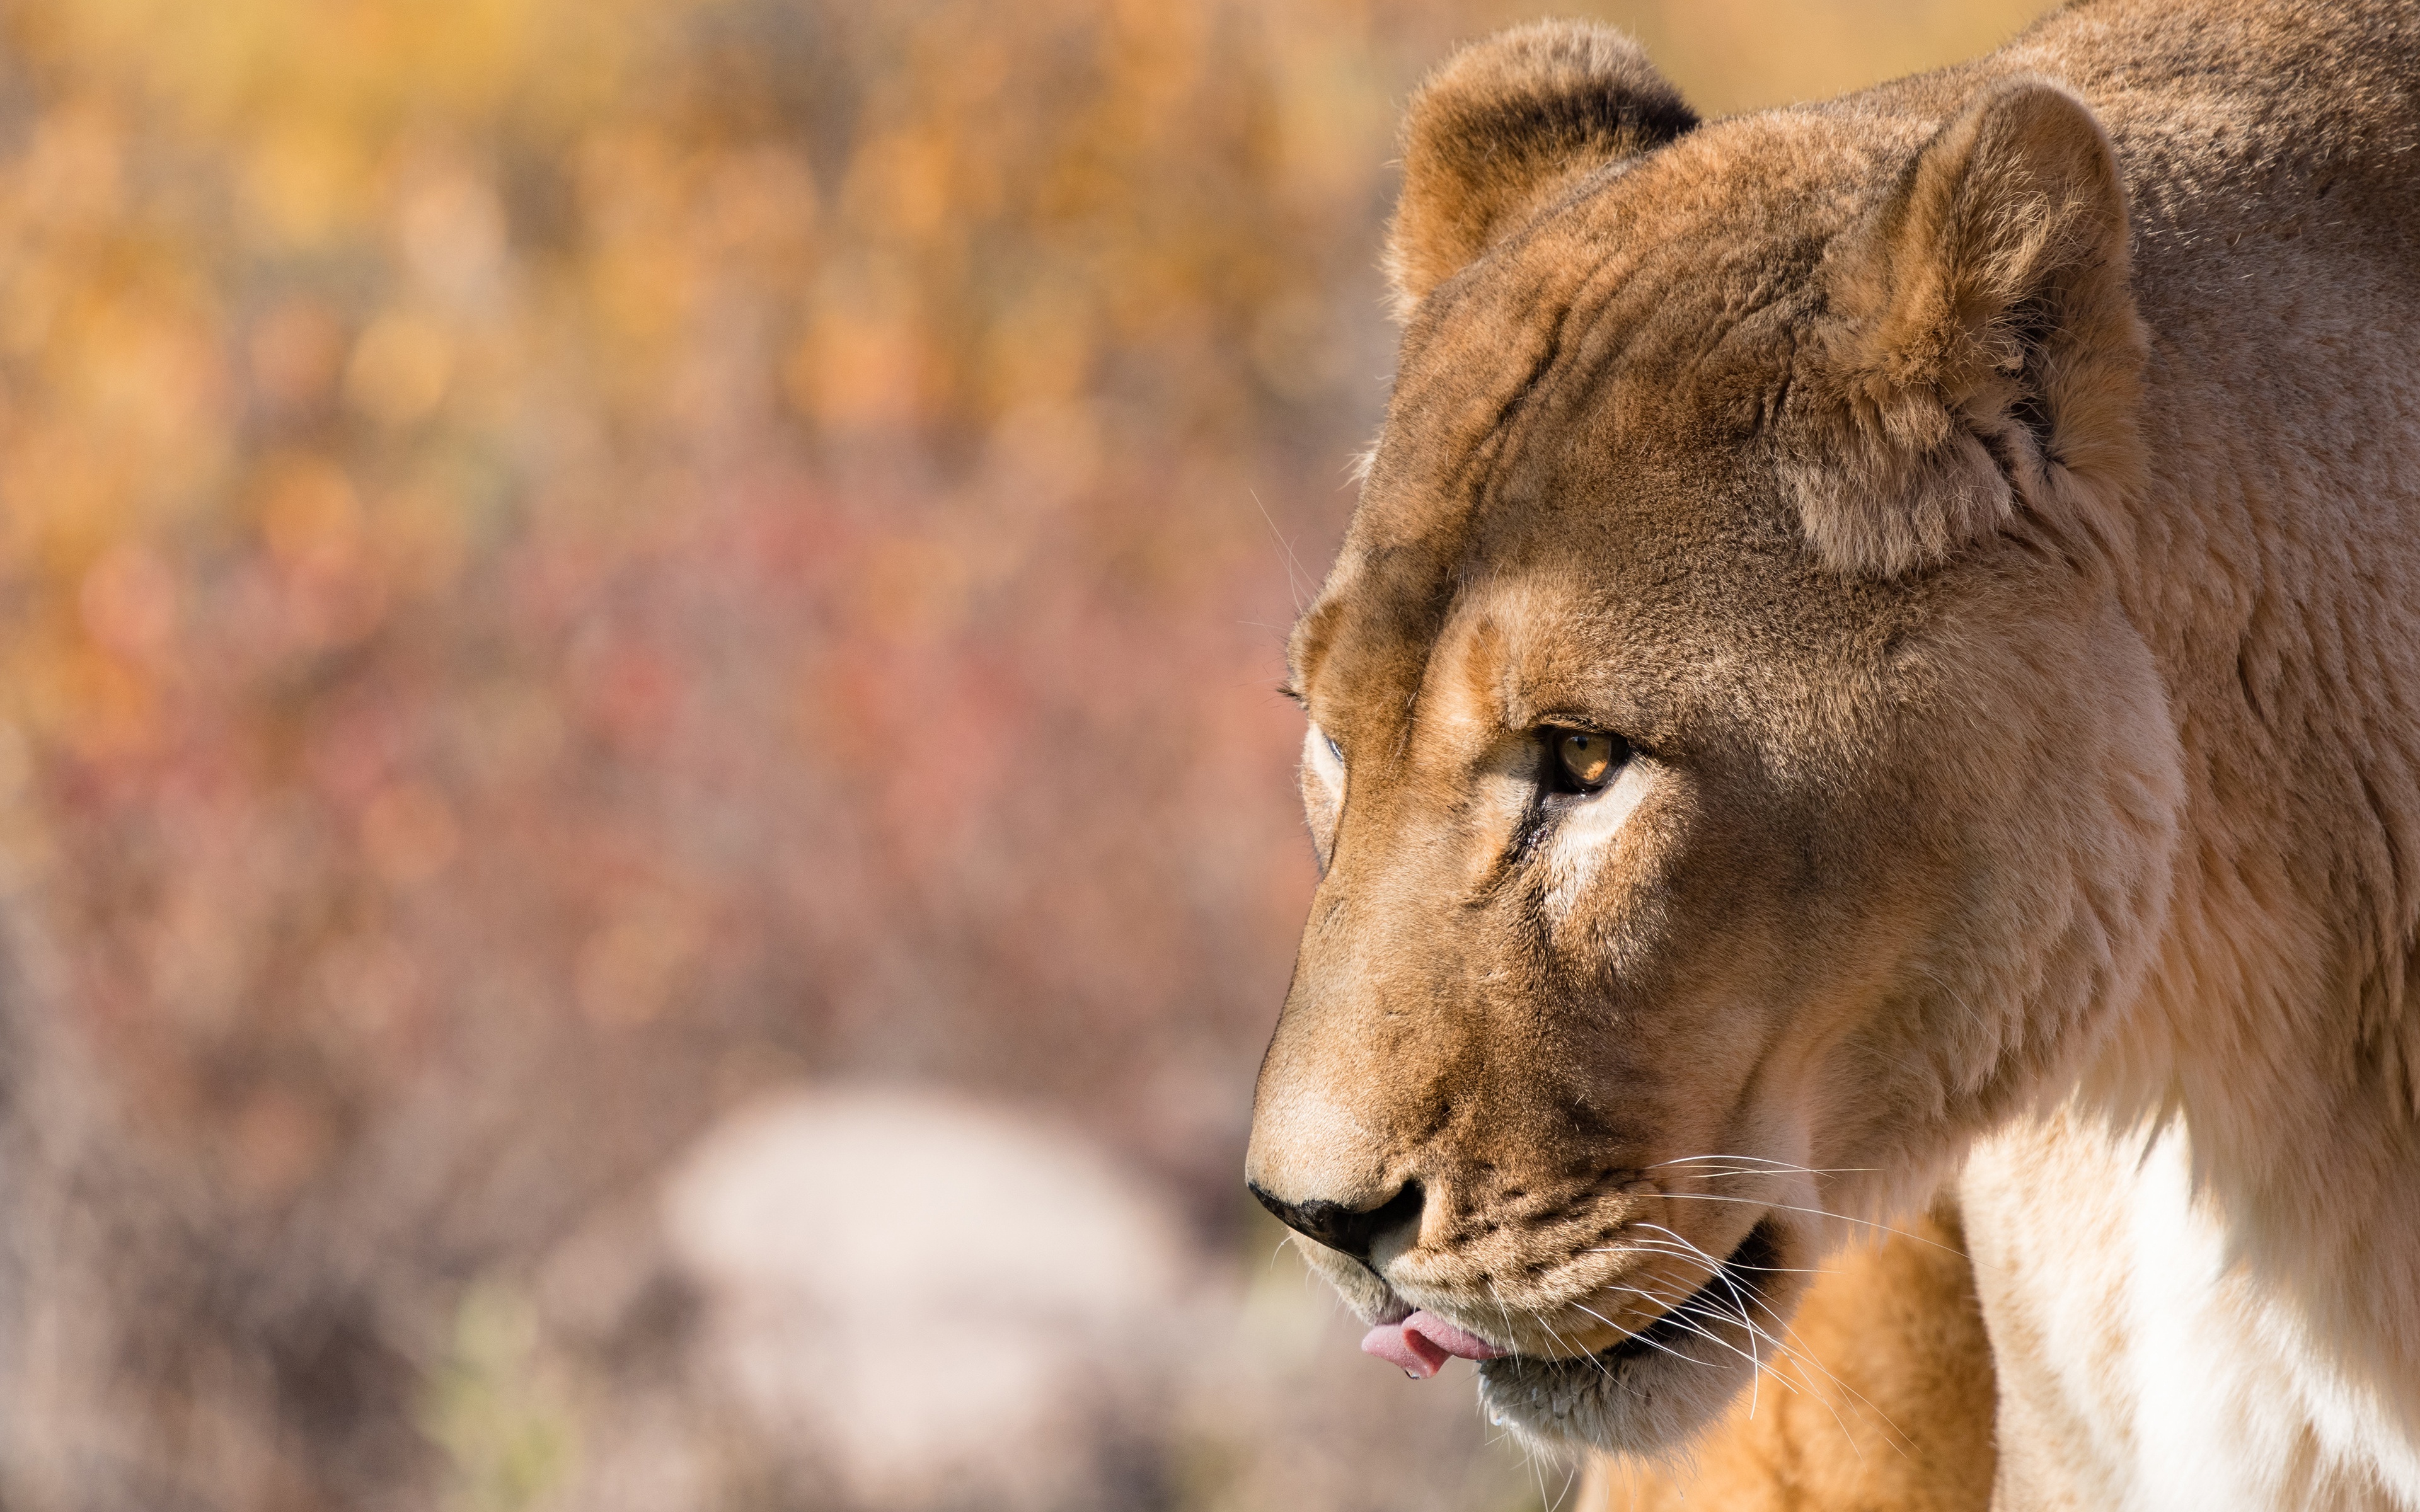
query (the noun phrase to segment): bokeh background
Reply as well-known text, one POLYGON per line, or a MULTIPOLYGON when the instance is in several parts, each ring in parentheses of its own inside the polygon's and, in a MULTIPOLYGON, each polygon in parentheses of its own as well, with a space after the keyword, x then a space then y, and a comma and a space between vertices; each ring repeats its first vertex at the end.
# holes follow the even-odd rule
MULTIPOLYGON (((0 1505, 27 1509, 1520 1508, 1554 1502, 1563 1476, 1488 1440, 1463 1375, 1415 1386, 1376 1364, 1238 1190, 1249 1092, 1311 879, 1290 784, 1298 717, 1276 693, 1284 628, 1335 548, 1392 357, 1376 263, 1401 99, 1452 42, 1535 12, 1500 0, 9 0, 0 5, 0 848, 8 952, 0 1010, 0 1505)), ((1611 0, 1563 8, 1626 24, 1709 113, 1817 96, 1992 46, 2040 8, 2034 0, 1611 0)))

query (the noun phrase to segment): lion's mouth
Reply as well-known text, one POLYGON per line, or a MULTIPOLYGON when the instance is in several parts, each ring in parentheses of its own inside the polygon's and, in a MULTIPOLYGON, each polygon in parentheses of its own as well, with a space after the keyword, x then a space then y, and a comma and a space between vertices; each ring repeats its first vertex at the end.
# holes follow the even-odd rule
POLYGON ((1770 1221, 1759 1223, 1697 1289, 1668 1308, 1648 1327, 1606 1349, 1586 1355, 1543 1356, 1501 1352, 1481 1360, 1481 1374, 1485 1381, 1579 1373, 1609 1378, 1633 1363, 1655 1355, 1689 1357, 1691 1345, 1708 1340, 1715 1324, 1741 1328, 1752 1335, 1761 1331, 1753 1314, 1766 1305, 1762 1282, 1779 1263, 1782 1242, 1770 1221))
POLYGON ((1506 1355, 1480 1365, 1481 1399, 1492 1421, 1545 1443, 1588 1442, 1610 1449, 1637 1441, 1668 1443, 1697 1421, 1692 1402, 1705 1401, 1703 1383, 1735 1382, 1743 1366, 1751 1371, 1762 1365, 1761 1353, 1773 1347, 1772 1333, 1754 1315, 1772 1309, 1771 1296, 1786 1250, 1780 1227, 1770 1218, 1757 1225, 1702 1285, 1644 1330, 1602 1351, 1569 1357, 1506 1355))
POLYGON ((1684 1338, 1704 1335, 1706 1320, 1716 1318, 1754 1325, 1751 1309, 1762 1306, 1761 1278, 1775 1268, 1779 1258, 1779 1240, 1769 1223, 1759 1222, 1701 1286, 1643 1330, 1586 1358, 1615 1366, 1655 1351, 1672 1352, 1684 1338))
POLYGON ((1676 1353, 1685 1338, 1706 1336, 1709 1320, 1720 1319, 1756 1328, 1751 1310, 1764 1305, 1759 1280, 1775 1267, 1779 1256, 1779 1241, 1768 1223, 1759 1223, 1697 1289, 1665 1311, 1651 1325, 1606 1349, 1579 1356, 1529 1356, 1504 1350, 1432 1313, 1419 1310, 1373 1327, 1362 1341, 1363 1351, 1393 1363, 1416 1379, 1431 1378, 1452 1357, 1470 1359, 1485 1367, 1489 1362, 1508 1362, 1506 1368, 1582 1366, 1608 1370, 1653 1352, 1676 1353))

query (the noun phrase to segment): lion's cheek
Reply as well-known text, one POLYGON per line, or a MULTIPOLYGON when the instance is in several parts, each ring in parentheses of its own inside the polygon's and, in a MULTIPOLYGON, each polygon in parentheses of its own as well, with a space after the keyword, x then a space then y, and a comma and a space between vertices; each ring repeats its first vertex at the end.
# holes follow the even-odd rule
POLYGON ((1880 1015, 1846 1040, 1830 1097, 1865 1134, 1856 1164, 1895 1163, 1909 1171, 1928 1166, 2075 1070, 2125 1026, 2144 995, 2171 909, 2186 791, 2183 750, 2152 655, 2111 596, 2008 634, 1995 665, 1967 669, 1962 685, 1974 690, 1965 718, 1934 722, 1963 733, 1962 748, 1927 753, 1935 813, 1926 849, 1948 862, 1900 890, 1902 908, 1925 918, 1899 949, 1892 980, 1870 989, 1880 1015), (1877 1065, 1906 1067, 1889 1078, 1888 1096, 1873 1097, 1877 1065))

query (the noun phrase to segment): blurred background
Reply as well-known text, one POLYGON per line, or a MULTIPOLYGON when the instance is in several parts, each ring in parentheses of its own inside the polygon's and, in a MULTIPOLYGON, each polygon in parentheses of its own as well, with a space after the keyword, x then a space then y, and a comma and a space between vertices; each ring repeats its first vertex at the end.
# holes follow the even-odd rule
MULTIPOLYGON (((1276 694, 1284 629, 1336 547, 1392 358, 1376 265, 1401 100, 1453 42, 1537 11, 1487 0, 0 0, 0 1504, 14 1509, 1525 1508, 1552 1504, 1564 1478, 1489 1439, 1462 1372, 1418 1386, 1353 1350, 1357 1332, 1239 1191, 1249 1088, 1312 876, 1290 780, 1299 717, 1276 694)), ((1639 0, 1561 7, 1629 26, 1705 112, 1819 96, 1995 44, 2038 0, 1639 0)))

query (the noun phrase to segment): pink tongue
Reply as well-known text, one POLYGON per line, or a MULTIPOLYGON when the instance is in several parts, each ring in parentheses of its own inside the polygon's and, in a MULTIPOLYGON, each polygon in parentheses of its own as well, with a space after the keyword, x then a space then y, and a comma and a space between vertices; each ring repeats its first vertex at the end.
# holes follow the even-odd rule
POLYGON ((1389 1361, 1416 1379, 1433 1378, 1450 1356, 1482 1361, 1498 1357, 1503 1352, 1473 1335, 1421 1310, 1398 1323, 1377 1325, 1362 1340, 1362 1351, 1389 1361))

